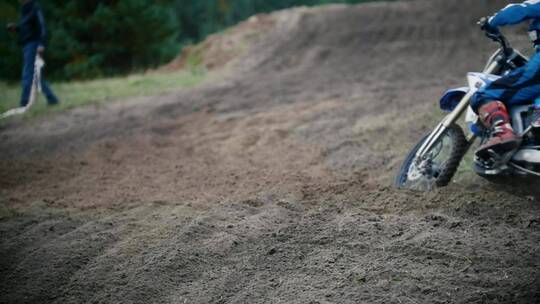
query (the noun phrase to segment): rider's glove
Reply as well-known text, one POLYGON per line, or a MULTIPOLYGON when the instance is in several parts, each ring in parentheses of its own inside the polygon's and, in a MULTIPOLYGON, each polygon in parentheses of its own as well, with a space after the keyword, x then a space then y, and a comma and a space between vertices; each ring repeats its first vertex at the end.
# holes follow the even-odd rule
POLYGON ((491 19, 487 17, 482 17, 478 23, 483 31, 484 31, 488 34, 495 35, 499 35, 500 33, 500 32, 499 28, 491 25, 489 21, 491 19))

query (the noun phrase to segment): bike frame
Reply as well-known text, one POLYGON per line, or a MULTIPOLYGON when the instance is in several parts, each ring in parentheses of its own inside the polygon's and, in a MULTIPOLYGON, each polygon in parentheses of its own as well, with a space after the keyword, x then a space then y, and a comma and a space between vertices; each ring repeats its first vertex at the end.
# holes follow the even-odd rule
MULTIPOLYGON (((481 84, 469 83, 470 90, 467 93, 461 100, 454 110, 443 119, 429 136, 418 151, 416 156, 421 159, 432 149, 434 144, 438 141, 441 135, 451 126, 456 123, 467 110, 469 108, 471 99, 480 88, 481 84)), ((500 69, 505 62, 510 61, 518 54, 514 52, 510 57, 503 56, 504 51, 500 49, 489 59, 488 63, 482 72, 486 74, 491 74, 500 69)), ((467 137, 468 147, 472 145, 476 139, 476 135, 472 134, 467 137)))
MULTIPOLYGON (((467 74, 468 87, 462 87, 448 90, 440 100, 440 106, 442 110, 450 112, 413 150, 407 157, 395 182, 396 187, 402 187, 425 191, 440 186, 445 186, 454 174, 462 158, 466 154, 478 137, 483 137, 487 135, 486 129, 479 125, 478 116, 471 107, 471 101, 480 90, 490 83, 526 65, 530 60, 518 51, 512 48, 502 33, 494 31, 487 27, 481 26, 487 37, 499 43, 500 47, 489 59, 481 72, 472 72, 467 74), (437 156, 439 144, 444 147, 442 140, 447 135, 453 135, 452 142, 454 148, 444 164, 432 163, 432 158, 437 156), (464 138, 461 126, 457 122, 467 112, 465 122, 467 122, 469 134, 464 138), (432 171, 434 164, 440 170, 432 171), (455 133, 447 133, 451 131, 455 133)), ((514 153, 507 153, 503 155, 492 155, 490 159, 485 161, 490 163, 485 166, 482 159, 475 159, 475 172, 482 176, 489 177, 503 173, 511 173, 518 172, 522 175, 533 175, 540 176, 540 173, 530 171, 528 165, 537 166, 536 158, 540 159, 540 152, 537 148, 527 149, 528 145, 514 153), (522 168, 521 163, 525 164, 526 168, 522 168)), ((529 118, 530 107, 510 107, 510 109, 515 121, 520 122, 524 119, 523 113, 525 113, 525 120, 529 118)), ((533 130, 530 126, 525 130, 519 130, 520 136, 525 136, 533 130)), ((484 26, 488 20, 484 18, 479 24, 484 26)))

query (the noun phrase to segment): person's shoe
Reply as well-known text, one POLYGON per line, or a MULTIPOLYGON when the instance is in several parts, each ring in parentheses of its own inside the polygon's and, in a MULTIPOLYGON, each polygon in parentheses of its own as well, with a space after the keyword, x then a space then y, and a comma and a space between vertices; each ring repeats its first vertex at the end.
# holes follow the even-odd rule
POLYGON ((505 106, 502 102, 497 101, 493 101, 482 106, 479 110, 479 118, 486 128, 490 129, 491 134, 487 142, 477 149, 476 155, 483 158, 488 158, 490 155, 490 151, 497 153, 499 155, 503 155, 506 153, 516 149, 521 145, 521 138, 515 133, 511 125, 509 115, 505 106))

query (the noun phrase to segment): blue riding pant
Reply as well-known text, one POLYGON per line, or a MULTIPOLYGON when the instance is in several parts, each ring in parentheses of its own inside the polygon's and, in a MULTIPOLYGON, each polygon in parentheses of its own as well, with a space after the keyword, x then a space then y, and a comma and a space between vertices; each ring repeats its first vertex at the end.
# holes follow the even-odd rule
MULTIPOLYGON (((35 66, 35 62, 37 51, 39 44, 38 42, 31 42, 23 45, 23 58, 24 60, 22 74, 22 92, 20 104, 22 108, 28 104, 32 86, 35 66)), ((43 74, 41 77, 41 83, 42 91, 46 97, 48 103, 52 105, 59 103, 58 99, 50 88, 48 84, 44 79, 43 74)))
POLYGON ((471 106, 476 113, 482 105, 495 100, 503 102, 507 107, 521 105, 532 104, 536 99, 540 97, 540 52, 536 52, 526 65, 517 69, 497 80, 488 84, 480 89, 471 100, 471 106))

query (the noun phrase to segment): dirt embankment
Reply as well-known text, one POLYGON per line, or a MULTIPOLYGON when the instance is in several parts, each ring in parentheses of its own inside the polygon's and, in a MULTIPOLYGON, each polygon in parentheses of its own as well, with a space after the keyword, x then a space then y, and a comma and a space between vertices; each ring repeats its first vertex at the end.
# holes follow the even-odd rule
MULTIPOLYGON (((480 180, 457 180, 451 187, 429 194, 398 192, 388 186, 406 150, 435 123, 434 101, 447 87, 462 84, 465 71, 478 69, 494 46, 475 29, 475 20, 506 5, 506 1, 435 1, 429 0, 295 9, 264 16, 265 27, 248 38, 233 30, 232 35, 241 39, 214 38, 218 43, 253 42, 240 57, 211 60, 229 62, 219 82, 173 94, 79 109, 26 122, 5 124, 0 131, 0 303, 498 303, 535 303, 540 301, 540 197, 532 191, 494 188, 480 180)), ((527 46, 519 36, 514 37, 518 45, 527 46)))

